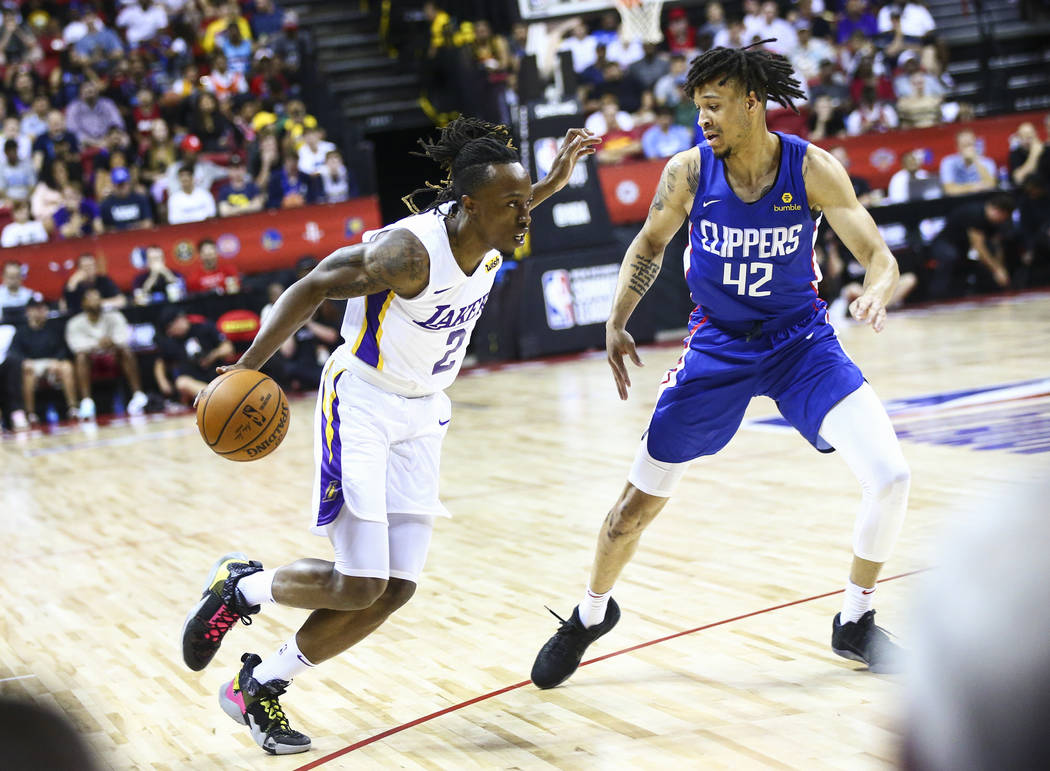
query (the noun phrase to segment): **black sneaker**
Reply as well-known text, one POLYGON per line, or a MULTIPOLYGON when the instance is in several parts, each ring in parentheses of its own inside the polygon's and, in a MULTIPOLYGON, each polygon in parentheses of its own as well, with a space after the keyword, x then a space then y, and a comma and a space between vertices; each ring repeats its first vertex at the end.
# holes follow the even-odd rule
POLYGON ((221 687, 218 694, 221 707, 234 720, 249 727, 254 740, 270 755, 293 754, 308 751, 311 746, 310 738, 291 728, 277 698, 286 691, 289 681, 273 680, 260 684, 252 675, 254 670, 262 661, 257 654, 245 653, 242 657, 243 666, 236 676, 221 687))
POLYGON ((868 610, 858 621, 840 624, 840 613, 834 617, 831 647, 834 652, 842 657, 867 664, 869 671, 882 674, 896 673, 901 671, 903 664, 903 649, 891 640, 888 632, 874 623, 875 610, 868 610))
POLYGON ((236 586, 240 578, 263 570, 261 562, 251 561, 242 553, 236 552, 221 556, 213 567, 205 584, 201 599, 189 613, 184 623, 182 638, 183 657, 186 664, 192 671, 200 671, 210 663, 220 646, 223 637, 239 619, 246 625, 251 623, 250 615, 260 611, 259 605, 249 606, 236 586))
POLYGON ((567 621, 548 609, 561 623, 557 632, 547 641, 538 654, 531 671, 531 680, 538 688, 547 689, 555 687, 567 680, 576 670, 588 646, 615 626, 620 617, 620 610, 614 599, 610 598, 603 622, 591 627, 584 627, 580 621, 577 606, 567 621))

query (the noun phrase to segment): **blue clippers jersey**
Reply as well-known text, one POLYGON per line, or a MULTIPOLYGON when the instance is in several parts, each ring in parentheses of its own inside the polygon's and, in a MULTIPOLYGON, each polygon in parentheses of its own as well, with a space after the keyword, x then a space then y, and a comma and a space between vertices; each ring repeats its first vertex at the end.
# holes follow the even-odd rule
POLYGON ((690 215, 690 242, 686 275, 691 297, 698 306, 696 314, 731 323, 769 322, 825 307, 816 294, 820 276, 813 250, 819 216, 815 222, 811 215, 802 174, 802 163, 809 143, 795 136, 777 133, 781 142, 780 166, 772 189, 756 202, 747 204, 739 199, 726 180, 724 165, 706 143, 700 144, 700 179, 690 215))

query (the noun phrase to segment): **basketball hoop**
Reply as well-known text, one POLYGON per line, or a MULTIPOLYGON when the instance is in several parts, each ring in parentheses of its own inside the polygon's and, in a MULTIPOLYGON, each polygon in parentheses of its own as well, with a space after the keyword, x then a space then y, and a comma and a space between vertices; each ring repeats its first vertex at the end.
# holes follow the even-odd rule
POLYGON ((613 0, 622 20, 624 37, 627 40, 640 40, 644 43, 660 43, 663 39, 660 23, 663 0, 613 0))

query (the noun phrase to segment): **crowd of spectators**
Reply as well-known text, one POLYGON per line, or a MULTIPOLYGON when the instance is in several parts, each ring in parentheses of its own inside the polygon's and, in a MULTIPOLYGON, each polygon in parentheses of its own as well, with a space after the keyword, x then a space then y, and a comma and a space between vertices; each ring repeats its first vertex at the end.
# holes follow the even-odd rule
POLYGON ((313 43, 293 10, 283 10, 272 0, 120 0, 105 2, 31 0, 4 4, 0 38, 2 153, 0 160, 0 224, 8 220, 0 243, 6 247, 163 224, 176 224, 352 197, 358 188, 339 151, 301 100, 302 63, 313 54, 313 43))

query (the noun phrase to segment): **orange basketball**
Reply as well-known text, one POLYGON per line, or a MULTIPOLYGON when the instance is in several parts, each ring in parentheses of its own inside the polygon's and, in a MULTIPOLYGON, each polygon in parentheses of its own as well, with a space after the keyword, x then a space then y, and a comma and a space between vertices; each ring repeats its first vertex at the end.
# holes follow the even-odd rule
POLYGON ((237 369, 220 375, 201 392, 197 405, 197 424, 203 439, 216 454, 233 461, 249 461, 264 457, 273 451, 285 437, 289 426, 290 413, 286 396, 277 383, 268 376, 255 370, 237 369))

